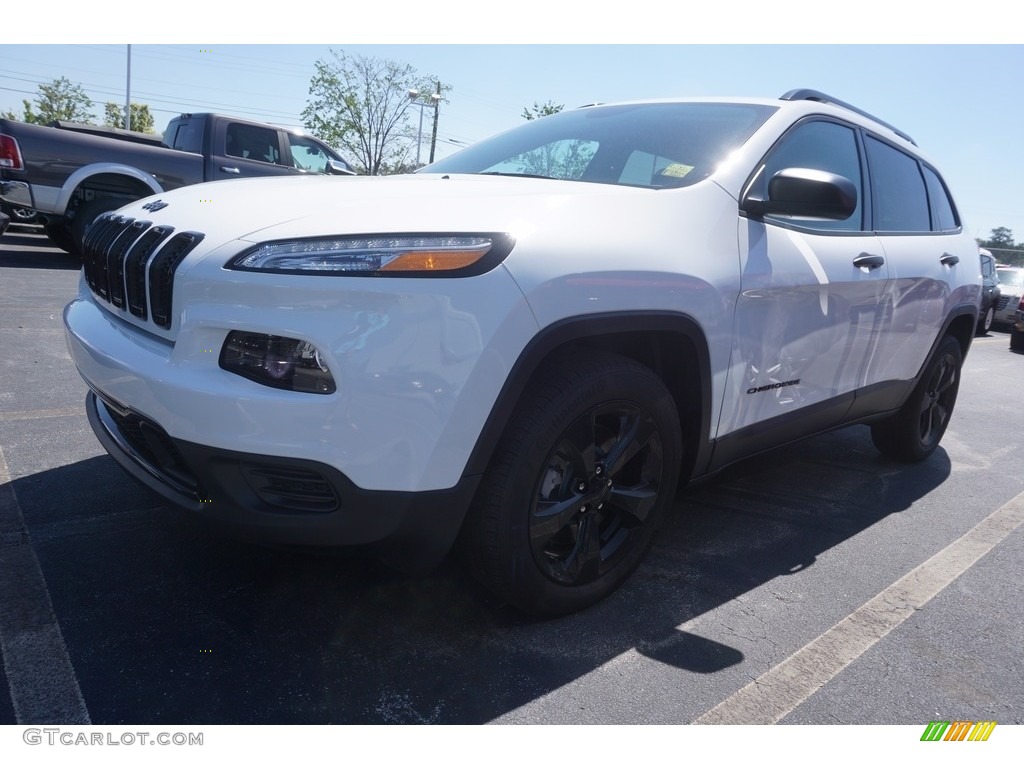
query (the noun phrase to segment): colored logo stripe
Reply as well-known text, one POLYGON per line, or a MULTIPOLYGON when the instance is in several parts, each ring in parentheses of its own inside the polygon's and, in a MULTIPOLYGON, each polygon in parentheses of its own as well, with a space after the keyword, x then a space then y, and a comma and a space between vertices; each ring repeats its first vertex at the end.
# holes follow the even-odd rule
POLYGON ((920 739, 922 741, 987 741, 997 724, 996 721, 981 721, 976 723, 972 721, 931 721, 926 728, 920 739))
POLYGON ((987 741, 997 723, 994 721, 984 721, 976 724, 968 738, 968 740, 975 741, 987 741))

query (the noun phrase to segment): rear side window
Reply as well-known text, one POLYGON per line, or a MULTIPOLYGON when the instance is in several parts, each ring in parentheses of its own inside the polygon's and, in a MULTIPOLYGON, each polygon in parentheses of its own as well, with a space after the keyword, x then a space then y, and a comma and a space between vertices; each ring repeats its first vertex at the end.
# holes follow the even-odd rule
POLYGON ((867 154, 871 172, 875 197, 875 230, 881 232, 931 232, 931 220, 928 196, 920 167, 916 159, 893 147, 870 136, 866 140, 867 154))
POLYGON ((932 217, 932 229, 936 231, 954 231, 959 229, 959 223, 947 190, 935 171, 925 165, 924 174, 928 192, 932 217))

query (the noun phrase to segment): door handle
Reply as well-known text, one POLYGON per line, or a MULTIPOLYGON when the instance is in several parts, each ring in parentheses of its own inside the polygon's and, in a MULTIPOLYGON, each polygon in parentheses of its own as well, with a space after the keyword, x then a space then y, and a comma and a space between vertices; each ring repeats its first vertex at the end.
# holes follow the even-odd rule
POLYGON ((853 260, 853 265, 859 268, 871 270, 883 266, 885 262, 885 257, 863 253, 853 260))
POLYGON ((240 174, 240 170, 236 167, 221 166, 220 169, 222 172, 236 174, 240 174))
POLYGON ((951 267, 959 263, 959 257, 948 253, 944 253, 940 260, 943 265, 951 267))

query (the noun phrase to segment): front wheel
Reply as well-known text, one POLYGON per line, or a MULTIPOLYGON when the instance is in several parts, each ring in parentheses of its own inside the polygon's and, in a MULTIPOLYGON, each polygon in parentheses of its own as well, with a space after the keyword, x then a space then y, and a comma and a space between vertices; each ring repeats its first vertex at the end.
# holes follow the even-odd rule
POLYGON ((1009 346, 1010 346, 1010 350, 1017 352, 1024 352, 1024 330, 1018 330, 1016 327, 1011 330, 1009 346))
POLYGON ((72 254, 76 253, 75 245, 68 227, 64 222, 44 225, 44 232, 53 245, 60 249, 72 254))
POLYGON ((475 576, 496 594, 527 613, 547 617, 567 614, 591 605, 615 590, 637 567, 649 547, 658 523, 673 501, 683 449, 678 416, 673 398, 653 371, 627 358, 593 351, 548 367, 534 379, 534 386, 516 410, 482 482, 481 489, 467 522, 463 538, 475 576))
POLYGON ((884 454, 899 461, 912 462, 922 461, 936 449, 947 427, 953 412, 958 392, 963 356, 959 342, 953 336, 946 336, 940 343, 911 396, 897 414, 871 426, 871 435, 876 448, 884 454))

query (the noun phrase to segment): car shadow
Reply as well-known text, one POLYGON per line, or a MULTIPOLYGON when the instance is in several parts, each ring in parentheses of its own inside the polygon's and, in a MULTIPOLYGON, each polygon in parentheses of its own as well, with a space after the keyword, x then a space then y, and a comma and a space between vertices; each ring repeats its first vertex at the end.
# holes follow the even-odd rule
POLYGON ((55 248, 39 227, 12 224, 0 239, 0 268, 62 269, 71 270, 80 270, 82 265, 81 258, 55 248))
POLYGON ((711 674, 742 662, 742 652, 680 626, 778 577, 813 568, 819 555, 889 516, 903 513, 950 476, 950 460, 941 448, 925 463, 909 468, 884 461, 873 449, 863 427, 815 438, 737 465, 710 482, 682 493, 646 561, 622 589, 591 609, 561 619, 537 622, 500 603, 473 583, 454 557, 427 576, 403 576, 355 553, 321 553, 266 548, 216 536, 127 477, 109 457, 100 456, 14 480, 14 487, 93 723, 225 723, 471 724, 489 722, 569 683, 631 650, 693 674, 711 674))

